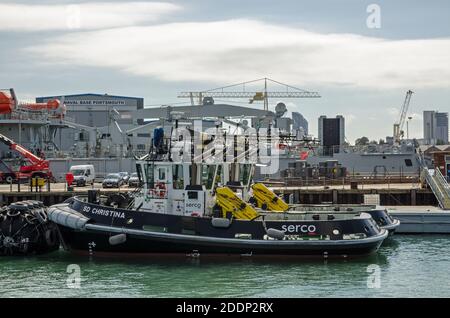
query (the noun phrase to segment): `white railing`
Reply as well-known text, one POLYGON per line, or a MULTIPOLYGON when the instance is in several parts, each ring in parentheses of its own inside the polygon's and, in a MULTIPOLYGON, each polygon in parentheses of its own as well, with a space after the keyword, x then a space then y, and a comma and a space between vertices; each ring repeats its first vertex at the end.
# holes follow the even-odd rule
POLYGON ((421 178, 426 180, 432 191, 436 197, 442 209, 450 209, 450 189, 449 185, 438 169, 430 169, 423 167, 421 178))
POLYGON ((447 181, 444 177, 439 169, 436 169, 435 172, 436 177, 438 180, 438 182, 441 186, 444 193, 450 198, 450 186, 447 181))

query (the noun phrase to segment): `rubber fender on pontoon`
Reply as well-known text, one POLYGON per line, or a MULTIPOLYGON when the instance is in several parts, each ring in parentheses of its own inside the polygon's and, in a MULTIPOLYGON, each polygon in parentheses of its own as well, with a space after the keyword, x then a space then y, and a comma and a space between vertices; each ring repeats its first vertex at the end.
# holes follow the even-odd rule
POLYGON ((60 209, 57 207, 51 207, 47 209, 48 218, 49 220, 59 225, 71 228, 71 229, 82 230, 89 219, 85 216, 81 215, 74 211, 73 213, 60 209))
POLYGON ((211 223, 213 227, 222 228, 228 228, 231 224, 231 220, 227 218, 212 218, 211 223))
POLYGON ((119 234, 109 237, 109 244, 112 245, 117 245, 125 243, 127 239, 126 234, 122 233, 120 234, 119 234))
POLYGON ((266 232, 268 236, 272 238, 281 240, 284 239, 285 235, 285 233, 283 231, 272 228, 268 228, 266 232))
MULTIPOLYGON (((23 256, 27 255, 47 253, 59 249, 59 234, 56 225, 52 223, 40 223, 34 214, 33 204, 29 202, 25 201, 23 202, 17 202, 10 205, 3 209, 0 219, 0 256, 7 255, 19 255, 23 256)), ((45 209, 39 208, 40 212, 45 214, 45 209)))

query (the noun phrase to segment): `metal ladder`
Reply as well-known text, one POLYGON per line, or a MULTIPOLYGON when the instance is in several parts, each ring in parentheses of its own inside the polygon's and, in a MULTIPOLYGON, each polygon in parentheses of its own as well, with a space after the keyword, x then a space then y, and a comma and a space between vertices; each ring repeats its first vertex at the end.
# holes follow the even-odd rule
POLYGON ((427 167, 423 167, 421 175, 421 180, 422 182, 426 181, 429 186, 436 197, 438 201, 441 208, 445 210, 450 210, 450 186, 446 180, 443 176, 439 169, 428 169, 427 167))

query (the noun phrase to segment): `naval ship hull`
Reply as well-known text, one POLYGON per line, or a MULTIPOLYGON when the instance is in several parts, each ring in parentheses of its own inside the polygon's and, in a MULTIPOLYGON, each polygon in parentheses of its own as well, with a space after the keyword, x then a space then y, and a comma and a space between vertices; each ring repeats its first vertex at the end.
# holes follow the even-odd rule
POLYGON ((275 220, 271 221, 253 220, 233 220, 228 227, 218 227, 213 225, 212 218, 207 217, 183 216, 113 208, 81 201, 75 198, 71 202, 49 207, 49 218, 59 226, 63 245, 67 250, 86 251, 91 254, 100 253, 177 254, 198 255, 251 255, 258 256, 279 255, 302 256, 346 256, 371 254, 377 250, 388 235, 388 230, 380 229, 369 215, 364 213, 350 218, 330 221, 298 220, 275 220), (267 236, 270 231, 284 232, 282 239, 267 236))

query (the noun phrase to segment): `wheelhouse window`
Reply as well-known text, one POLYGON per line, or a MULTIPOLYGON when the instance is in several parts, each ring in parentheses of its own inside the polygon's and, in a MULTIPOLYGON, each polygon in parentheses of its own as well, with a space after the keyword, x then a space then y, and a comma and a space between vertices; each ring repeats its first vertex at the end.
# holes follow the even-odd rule
POLYGON ((184 182, 183 167, 181 164, 177 164, 172 166, 173 172, 172 170, 173 176, 173 188, 176 189, 184 189, 184 182))
POLYGON ((244 184, 244 186, 248 184, 250 180, 249 181, 250 177, 251 165, 249 164, 240 164, 239 167, 240 171, 239 172, 239 182, 240 180, 243 186, 244 184))
POLYGON ((218 165, 216 175, 215 182, 216 187, 218 183, 224 184, 224 178, 223 169, 222 165, 218 165))
POLYGON ((158 171, 158 179, 161 180, 166 180, 166 169, 164 168, 159 168, 158 171))
POLYGON ((154 165, 152 164, 146 164, 145 167, 145 169, 147 185, 148 188, 154 188, 154 165))
POLYGON ((202 165, 202 186, 203 184, 206 188, 207 189, 211 189, 214 179, 215 169, 216 171, 216 165, 202 165))
POLYGON ((142 181, 143 179, 142 168, 141 164, 137 164, 136 166, 136 170, 139 181, 142 181))
POLYGON ((413 165, 411 159, 405 159, 405 164, 407 167, 411 167, 413 165))

